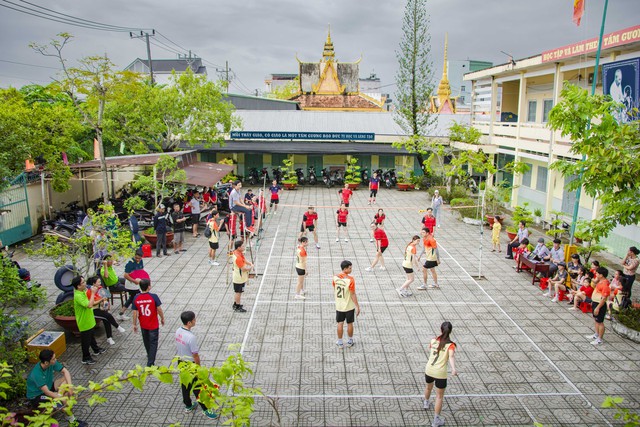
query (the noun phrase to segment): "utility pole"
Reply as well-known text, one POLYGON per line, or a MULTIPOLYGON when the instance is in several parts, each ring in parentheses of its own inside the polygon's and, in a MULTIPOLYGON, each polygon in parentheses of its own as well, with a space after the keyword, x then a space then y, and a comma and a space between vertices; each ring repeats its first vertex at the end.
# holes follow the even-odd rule
POLYGON ((139 35, 134 35, 130 31, 130 38, 144 38, 146 42, 147 54, 148 60, 148 64, 150 75, 150 85, 153 86, 154 84, 154 78, 152 61, 151 57, 150 42, 149 37, 155 36, 155 30, 153 29, 150 35, 149 32, 145 32, 141 31, 139 35))
POLYGON ((216 71, 222 78, 226 83, 226 92, 229 93, 229 88, 231 79, 230 75, 230 71, 231 71, 229 67, 228 61, 225 61, 225 68, 221 69, 216 68, 216 71))

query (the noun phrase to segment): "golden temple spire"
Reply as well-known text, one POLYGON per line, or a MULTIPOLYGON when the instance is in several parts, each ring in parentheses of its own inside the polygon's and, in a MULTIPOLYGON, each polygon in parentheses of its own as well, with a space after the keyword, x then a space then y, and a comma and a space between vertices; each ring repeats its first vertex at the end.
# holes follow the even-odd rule
POLYGON ((445 33, 445 41, 444 58, 443 73, 442 78, 438 87, 437 93, 438 97, 441 101, 448 100, 451 95, 451 91, 448 79, 447 64, 448 35, 449 34, 445 33))
POLYGON ((443 76, 443 80, 447 80, 448 82, 448 77, 447 60, 448 40, 448 33, 445 33, 445 38, 444 57, 443 76))
POLYGON ((324 45, 323 58, 324 61, 334 60, 335 56, 335 54, 333 44, 331 40, 330 31, 330 23, 329 26, 327 38, 324 45))

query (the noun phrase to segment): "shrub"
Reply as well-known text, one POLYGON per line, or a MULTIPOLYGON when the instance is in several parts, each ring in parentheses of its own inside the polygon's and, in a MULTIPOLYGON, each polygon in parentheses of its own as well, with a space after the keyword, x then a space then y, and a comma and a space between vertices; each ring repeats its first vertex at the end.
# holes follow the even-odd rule
POLYGON ((480 215, 481 213, 480 208, 476 206, 478 202, 474 199, 468 198, 456 198, 451 200, 450 204, 452 208, 456 211, 460 213, 461 217, 476 219, 480 219, 480 215), (470 207, 455 208, 459 206, 468 206, 470 207))
POLYGON ((75 316, 74 304, 74 300, 70 299, 60 304, 52 309, 51 314, 58 316, 75 316))
POLYGON ((640 332, 640 310, 631 308, 626 309, 622 310, 616 315, 618 321, 627 327, 640 332))

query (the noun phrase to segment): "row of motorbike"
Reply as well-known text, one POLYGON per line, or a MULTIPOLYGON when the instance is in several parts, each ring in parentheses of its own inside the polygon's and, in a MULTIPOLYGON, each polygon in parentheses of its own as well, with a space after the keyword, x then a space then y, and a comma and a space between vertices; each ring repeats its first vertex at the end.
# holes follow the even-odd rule
MULTIPOLYGON (((259 171, 255 168, 250 168, 247 181, 251 185, 263 184, 264 183, 268 184, 275 180, 280 184, 283 178, 283 171, 278 167, 272 169, 272 179, 268 172, 268 168, 264 167, 259 171)), ((323 184, 328 188, 335 186, 342 186, 344 183, 344 171, 341 169, 330 170, 323 167, 320 178, 323 184)), ((318 184, 319 180, 314 166, 309 166, 306 177, 303 168, 298 168, 295 170, 298 185, 314 185, 318 184)), ((386 170, 378 169, 374 171, 381 180, 384 185, 388 188, 396 186, 397 180, 395 169, 391 168, 386 170)), ((360 170, 361 185, 368 185, 370 180, 369 172, 367 168, 360 170)))

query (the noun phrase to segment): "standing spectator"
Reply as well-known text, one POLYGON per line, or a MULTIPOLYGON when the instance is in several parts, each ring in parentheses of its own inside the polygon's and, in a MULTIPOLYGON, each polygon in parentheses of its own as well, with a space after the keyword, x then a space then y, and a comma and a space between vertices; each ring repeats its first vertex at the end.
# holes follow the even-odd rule
POLYGON ((349 205, 350 199, 353 193, 353 191, 349 188, 349 184, 345 183, 343 189, 338 190, 339 197, 342 202, 345 206, 345 207, 349 207, 349 205))
POLYGON ((436 225, 436 218, 433 213, 433 209, 431 208, 427 208, 426 210, 426 214, 422 219, 421 223, 422 221, 423 227, 428 227, 432 235, 434 232, 436 225))
POLYGON ((198 191, 195 191, 192 198, 189 203, 191 206, 192 230, 193 237, 196 238, 200 236, 198 232, 198 228, 200 219, 201 210, 200 195, 198 191))
POLYGON ((185 223, 186 228, 191 228, 191 230, 193 229, 192 218, 192 207, 190 202, 191 198, 191 196, 190 198, 191 192, 189 191, 185 197, 183 201, 183 212, 187 220, 186 225, 185 223))
POLYGON ((507 248, 507 254, 506 259, 513 259, 513 249, 517 248, 520 244, 520 243, 524 238, 528 238, 529 234, 525 221, 520 221, 518 227, 517 235, 512 241, 508 243, 507 248))
POLYGON ((132 234, 132 238, 135 246, 137 249, 142 243, 142 239, 140 235, 139 234, 139 225, 138 220, 134 213, 132 211, 130 216, 128 220, 128 223, 132 234))
POLYGON ((423 242, 425 258, 425 262, 423 266, 423 275, 424 283, 416 288, 419 290, 425 290, 428 288, 439 288, 437 275, 435 268, 439 263, 439 258, 436 240, 431 233, 429 229, 425 227, 422 229, 421 234, 423 238, 423 242), (431 271, 434 284, 428 284, 428 272, 431 271))
POLYGON ((558 269, 558 265, 560 262, 564 262, 565 257, 564 250, 561 246, 561 240, 557 238, 553 240, 553 247, 549 250, 549 254, 543 260, 550 262, 549 271, 549 276, 553 276, 558 269))
POLYGON ((314 241, 317 249, 321 249, 318 241, 317 226, 318 215, 315 211, 313 206, 309 206, 308 211, 303 214, 302 222, 300 231, 299 238, 305 236, 308 231, 313 232, 314 241))
POLYGON ((348 217, 349 212, 345 204, 346 203, 342 203, 339 208, 336 212, 337 233, 336 238, 336 242, 340 242, 340 231, 341 227, 344 227, 344 232, 345 236, 344 238, 344 242, 348 242, 347 215, 348 217))
POLYGON ((500 216, 496 215, 494 221, 492 228, 492 252, 498 251, 500 254, 501 250, 500 239, 500 234, 502 227, 501 220, 500 216))
POLYGON ((407 279, 400 288, 396 289, 396 290, 401 297, 407 297, 413 295, 409 288, 413 282, 415 277, 414 272, 414 266, 416 259, 416 246, 420 240, 420 236, 414 235, 412 240, 407 246, 405 250, 405 254, 402 265, 405 272, 407 276, 407 279))
POLYGON ((147 367, 154 366, 157 352, 159 337, 159 326, 158 317, 160 317, 160 323, 164 326, 165 322, 164 315, 159 297, 155 294, 149 292, 151 288, 151 282, 147 279, 141 279, 139 286, 141 291, 134 299, 132 307, 133 311, 133 332, 137 333, 139 318, 140 327, 144 344, 147 354, 147 367))
POLYGON ((375 238, 374 237, 373 235, 378 224, 383 224, 386 218, 386 216, 384 213, 383 209, 378 209, 377 213, 375 214, 373 219, 371 223, 371 228, 372 236, 369 242, 373 242, 375 238))
POLYGON ((165 212, 165 207, 162 203, 157 207, 157 212, 153 219, 153 223, 157 238, 156 249, 156 256, 159 257, 162 255, 160 253, 162 249, 164 256, 171 256, 167 251, 167 244, 166 240, 167 230, 167 216, 165 212))
POLYGON ((77 326, 80 332, 82 352, 82 364, 91 365, 97 363, 91 356, 89 349, 92 348, 94 356, 104 353, 106 349, 99 347, 94 336, 94 330, 96 323, 93 311, 93 307, 99 304, 99 300, 95 297, 98 290, 95 286, 91 288, 90 298, 88 298, 86 293, 87 287, 85 280, 80 276, 76 276, 72 279, 71 284, 74 288, 74 308, 77 326))
POLYGON ((132 277, 131 274, 135 271, 144 269, 143 255, 141 250, 137 250, 133 258, 129 260, 125 266, 124 272, 125 284, 125 290, 129 293, 129 297, 117 316, 118 320, 126 320, 130 319, 125 314, 126 309, 131 306, 134 298, 139 292, 139 287, 140 279, 132 277))
POLYGON ((440 226, 440 210, 443 204, 443 200, 441 196, 440 195, 438 190, 435 190, 432 198, 431 205, 433 209, 434 214, 438 223, 438 229, 440 226))
POLYGON ((379 187, 380 180, 376 172, 374 172, 372 177, 369 181, 369 186, 370 194, 368 203, 369 205, 374 204, 376 203, 376 199, 379 187))
POLYGON ((592 310, 594 321, 595 334, 592 336, 586 336, 587 338, 592 339, 591 344, 594 345, 601 345, 603 342, 603 337, 605 330, 604 321, 607 310, 606 302, 610 293, 610 283, 606 278, 608 275, 608 270, 603 267, 599 267, 596 272, 596 287, 591 297, 592 301, 592 310))
POLYGON ((332 285, 334 289, 334 295, 336 307, 337 339, 336 345, 340 348, 344 348, 343 337, 345 319, 347 323, 347 330, 348 338, 346 346, 350 347, 354 345, 353 335, 354 331, 353 324, 356 316, 360 315, 360 308, 356 294, 355 285, 355 279, 350 275, 352 272, 352 263, 347 260, 343 260, 340 266, 342 271, 333 277, 332 285))
POLYGON ((437 427, 445 424, 444 418, 440 415, 442 408, 444 393, 447 386, 447 362, 449 362, 451 369, 451 373, 454 377, 458 375, 455 365, 455 358, 454 354, 456 346, 454 342, 451 341, 450 336, 452 329, 452 324, 449 322, 443 322, 441 326, 441 335, 431 340, 429 347, 429 358, 425 370, 425 375, 426 385, 424 395, 423 407, 428 410, 430 407, 430 396, 435 382, 436 392, 435 413, 432 426, 437 427))
POLYGON ((245 227, 248 232, 255 235, 255 230, 253 226, 253 218, 251 209, 241 200, 241 196, 240 192, 242 187, 241 181, 237 180, 233 182, 233 189, 229 196, 229 202, 230 210, 237 213, 243 214, 245 227))
POLYGON ((383 224, 376 224, 376 227, 374 231, 374 238, 376 242, 376 255, 373 262, 370 267, 368 267, 364 270, 368 271, 372 271, 379 261, 380 264, 380 270, 384 271, 386 269, 384 260, 383 255, 389 245, 389 241, 386 233, 383 228, 383 224))
MULTIPOLYGON (((26 386, 26 395, 32 408, 38 409, 41 403, 49 402, 52 399, 60 399, 62 404, 67 396, 74 392, 70 387, 64 394, 60 394, 60 388, 64 385, 72 386, 72 381, 70 373, 57 359, 55 353, 49 349, 44 349, 39 354, 39 361, 33 368, 27 377, 26 386), (62 377, 54 381, 54 374, 58 372, 62 373, 62 377)), ((67 417, 70 427, 87 427, 88 423, 76 419, 73 414, 67 417)))
POLYGON ((179 204, 175 203, 173 206, 173 211, 170 216, 170 220, 173 226, 174 236, 173 242, 174 254, 179 254, 180 251, 187 251, 183 248, 185 229, 186 231, 186 223, 187 219, 181 210, 179 204))
POLYGON ((624 276, 626 280, 625 285, 623 291, 627 299, 631 298, 632 291, 632 287, 635 280, 636 272, 640 263, 638 256, 640 253, 640 251, 637 247, 633 246, 629 248, 629 250, 622 263, 624 276))
POLYGON ((270 206, 269 204, 270 209, 273 209, 272 214, 272 215, 276 215, 277 210, 279 202, 279 195, 282 190, 281 186, 278 185, 277 180, 273 179, 272 184, 269 188, 269 192, 271 193, 270 200, 270 206))
POLYGON ((308 244, 308 238, 303 236, 298 239, 299 244, 296 250, 296 260, 295 267, 297 275, 297 282, 295 294, 294 299, 305 299, 306 291, 304 288, 304 283, 306 275, 308 274, 307 269, 307 255, 306 248, 308 244))
MULTIPOLYGON (((199 346, 196 337, 191 330, 196 324, 196 317, 194 312, 190 311, 184 311, 180 316, 183 326, 178 329, 175 334, 176 350, 176 354, 180 359, 179 364, 186 363, 194 363, 200 366, 199 346)), ((194 411, 199 404, 203 413, 208 418, 215 419, 219 416, 212 410, 207 410, 206 406, 198 401, 200 389, 195 386, 196 378, 188 385, 182 384, 181 386, 184 408, 184 412, 187 413, 194 411), (192 403, 191 396, 192 391, 197 403, 192 403)))
POLYGON ((108 302, 108 297, 104 296, 104 289, 100 277, 96 276, 93 276, 86 280, 88 289, 86 291, 87 297, 90 298, 92 290, 91 290, 94 286, 98 289, 96 293, 96 299, 99 303, 93 307, 94 318, 102 320, 109 345, 115 345, 115 341, 113 339, 112 326, 116 328, 121 333, 127 332, 122 326, 121 327, 109 311, 108 302))
POLYGON ((211 234, 208 240, 209 244, 209 263, 213 266, 219 266, 219 264, 216 260, 216 252, 219 247, 219 241, 220 233, 219 235, 220 226, 218 222, 219 216, 218 212, 215 208, 211 213, 211 217, 207 223, 206 227, 208 227, 211 234))
POLYGON ((249 279, 249 271, 251 271, 253 267, 252 263, 246 260, 244 253, 245 251, 245 241, 239 240, 234 243, 234 250, 232 258, 233 271, 232 275, 232 279, 234 290, 234 300, 233 309, 234 311, 244 313, 246 311, 240 303, 242 294, 244 292, 244 288, 249 279))

